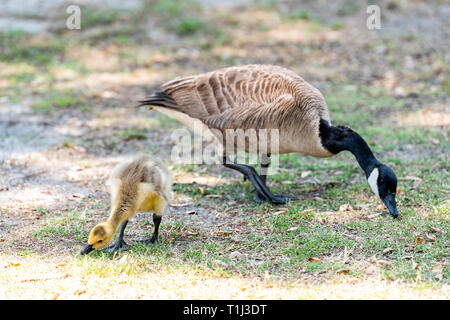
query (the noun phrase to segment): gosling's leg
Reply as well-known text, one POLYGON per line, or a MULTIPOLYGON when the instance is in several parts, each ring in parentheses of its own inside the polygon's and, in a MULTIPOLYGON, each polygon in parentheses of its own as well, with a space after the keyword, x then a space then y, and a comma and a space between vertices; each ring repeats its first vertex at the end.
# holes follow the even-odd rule
POLYGON ((100 251, 109 252, 114 252, 120 250, 124 250, 124 251, 128 250, 129 247, 128 246, 123 239, 124 233, 124 231, 127 225, 128 221, 128 219, 121 224, 119 231, 119 234, 117 239, 114 243, 103 249, 100 251))
POLYGON ((253 167, 246 165, 231 163, 224 155, 223 160, 223 166, 239 171, 247 177, 255 188, 256 194, 254 199, 256 202, 260 202, 269 201, 274 204, 283 204, 289 201, 290 198, 282 196, 275 196, 269 189, 266 185, 264 180, 258 175, 253 167))
POLYGON ((154 228, 154 232, 151 239, 149 240, 151 243, 155 243, 159 241, 158 238, 159 227, 162 219, 162 216, 158 216, 158 215, 154 213, 153 216, 154 228))
POLYGON ((143 240, 139 240, 138 242, 145 244, 145 245, 157 243, 159 241, 158 238, 158 234, 159 228, 162 218, 162 216, 158 215, 155 212, 153 215, 154 228, 154 232, 151 238, 143 240))

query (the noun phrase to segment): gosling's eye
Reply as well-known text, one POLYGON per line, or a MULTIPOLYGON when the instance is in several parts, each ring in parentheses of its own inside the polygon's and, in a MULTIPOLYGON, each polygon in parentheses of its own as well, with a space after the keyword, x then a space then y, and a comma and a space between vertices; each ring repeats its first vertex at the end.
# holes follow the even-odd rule
POLYGON ((102 243, 103 240, 100 240, 96 243, 102 243))

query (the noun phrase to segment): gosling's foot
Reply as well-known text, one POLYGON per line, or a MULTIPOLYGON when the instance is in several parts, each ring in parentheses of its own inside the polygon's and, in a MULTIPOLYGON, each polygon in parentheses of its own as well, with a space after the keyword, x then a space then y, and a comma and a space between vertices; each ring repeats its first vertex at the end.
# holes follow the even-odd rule
POLYGON ((110 253, 115 252, 120 250, 123 251, 127 251, 129 248, 125 241, 123 240, 117 240, 117 241, 107 247, 103 249, 101 249, 101 251, 110 253))
POLYGON ((257 191, 254 197, 254 201, 258 203, 262 203, 268 201, 272 203, 273 204, 284 204, 290 201, 292 199, 291 198, 284 196, 279 196, 273 195, 270 197, 267 196, 257 191))

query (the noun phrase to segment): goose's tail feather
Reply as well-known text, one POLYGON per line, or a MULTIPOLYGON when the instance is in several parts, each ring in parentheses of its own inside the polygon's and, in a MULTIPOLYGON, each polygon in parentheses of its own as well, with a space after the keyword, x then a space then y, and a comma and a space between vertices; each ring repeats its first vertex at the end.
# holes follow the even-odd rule
POLYGON ((139 105, 136 107, 149 106, 159 106, 174 109, 178 108, 177 107, 176 101, 169 95, 162 91, 158 91, 144 100, 139 101, 139 105))

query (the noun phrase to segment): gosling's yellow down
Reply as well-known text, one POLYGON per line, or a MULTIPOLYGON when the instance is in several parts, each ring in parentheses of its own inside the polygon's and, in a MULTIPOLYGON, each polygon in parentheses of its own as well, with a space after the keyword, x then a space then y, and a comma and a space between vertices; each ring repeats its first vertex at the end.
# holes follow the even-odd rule
POLYGON ((103 248, 109 244, 120 225, 119 235, 116 241, 103 250, 113 252, 120 249, 126 250, 129 248, 123 239, 124 231, 129 220, 136 212, 143 211, 153 211, 154 232, 151 238, 141 241, 146 244, 157 242, 159 226, 163 215, 169 206, 171 199, 171 193, 172 179, 171 174, 167 167, 159 160, 146 155, 141 155, 129 160, 118 164, 112 171, 109 181, 111 196, 111 210, 109 218, 105 221, 98 224, 91 230, 89 235, 88 244, 82 249, 81 254, 86 254, 92 251, 103 248))

